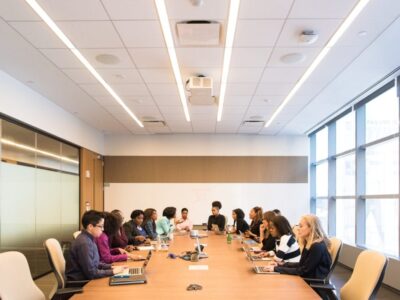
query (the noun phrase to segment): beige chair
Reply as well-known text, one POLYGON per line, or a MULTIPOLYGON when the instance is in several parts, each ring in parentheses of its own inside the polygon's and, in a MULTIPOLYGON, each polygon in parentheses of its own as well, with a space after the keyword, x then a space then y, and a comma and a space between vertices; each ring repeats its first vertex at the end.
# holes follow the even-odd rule
POLYGON ((33 300, 45 300, 45 296, 41 290, 37 287, 32 278, 27 260, 22 253, 14 251, 0 253, 0 299, 5 300, 24 300, 28 299, 33 300))
POLYGON ((73 238, 75 239, 80 235, 81 231, 77 231, 73 233, 73 238))
MULTIPOLYGON (((382 254, 378 252, 370 250, 363 250, 357 258, 353 272, 350 278, 342 288, 340 291, 340 300, 352 300, 357 299, 364 300, 372 300, 376 298, 376 295, 382 283, 387 265, 388 259, 382 254)), ((334 291, 335 289, 333 285, 312 285, 310 286, 319 291, 327 293, 329 299, 338 299, 334 291)))
POLYGON ((87 280, 83 281, 67 281, 65 274, 65 268, 66 264, 62 249, 60 243, 56 239, 52 238, 48 239, 44 242, 44 247, 46 251, 49 261, 50 265, 55 276, 57 281, 57 287, 56 285, 50 294, 50 299, 64 299, 69 297, 76 293, 82 292, 82 286, 88 282, 87 280))

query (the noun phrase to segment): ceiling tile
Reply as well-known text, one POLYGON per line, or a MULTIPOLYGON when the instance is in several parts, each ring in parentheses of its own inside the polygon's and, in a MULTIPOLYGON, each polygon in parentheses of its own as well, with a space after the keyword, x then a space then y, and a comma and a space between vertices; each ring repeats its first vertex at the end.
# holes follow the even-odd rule
POLYGON ((146 83, 175 83, 175 78, 171 69, 138 69, 141 74, 143 78, 146 83))
POLYGON ((171 66, 167 50, 166 48, 130 48, 128 50, 132 57, 134 61, 137 68, 170 68, 171 66))
POLYGON ((26 21, 22 22, 8 22, 14 28, 26 39, 36 48, 67 48, 64 44, 53 32, 44 22, 39 21, 31 22, 26 21))
POLYGON ((71 41, 77 48, 121 48, 123 45, 118 35, 111 22, 112 21, 63 21, 61 22, 56 22, 56 23, 64 33, 71 41))
POLYGON ((280 104, 284 99, 286 95, 270 95, 266 96, 266 95, 261 96, 259 95, 255 95, 252 100, 251 103, 251 105, 262 106, 267 105, 271 105, 276 106, 280 104))
POLYGON ((81 20, 108 20, 108 17, 100 1, 96 0, 70 0, 66 1, 52 0, 39 0, 38 3, 47 13, 54 21, 81 20))
POLYGON ((170 106, 177 106, 182 104, 178 95, 174 96, 169 95, 165 95, 159 94, 161 95, 153 95, 154 99, 159 106, 167 105, 170 106))
POLYGON ((89 84, 80 84, 79 86, 86 92, 91 96, 95 97, 98 96, 109 96, 109 94, 105 89, 100 83, 91 83, 89 84))
POLYGON ((229 0, 204 0, 202 5, 198 6, 193 5, 191 1, 173 0, 166 0, 166 5, 168 13, 168 17, 171 19, 190 20, 208 20, 223 19, 227 19, 228 15, 229 7, 229 0))
POLYGON ((113 22, 117 29, 126 47, 134 48, 135 47, 165 47, 165 44, 161 28, 159 21, 115 21, 113 22))
MULTIPOLYGON (((129 106, 127 107, 132 107, 144 105, 153 105, 155 104, 150 96, 124 96, 122 100, 129 106)), ((104 96, 94 96, 93 98, 100 104, 105 106, 116 105, 120 105, 110 96, 112 95, 106 95, 104 96)))
POLYGON ((264 67, 268 60, 272 51, 272 48, 233 48, 232 53, 230 66, 231 68, 260 67, 264 67))
POLYGON ((83 83, 96 83, 97 81, 97 79, 93 77, 93 75, 86 69, 63 69, 62 71, 70 78, 76 83, 80 84, 83 83))
POLYGON ((227 113, 223 112, 222 119, 222 121, 236 122, 240 122, 239 123, 243 120, 245 114, 243 113, 227 113))
POLYGON ((231 83, 252 83, 257 82, 259 81, 264 69, 262 68, 230 68, 228 78, 228 82, 231 83))
MULTIPOLYGON (((142 81, 140 76, 137 70, 133 69, 99 69, 97 70, 104 80, 109 83, 141 83, 142 81)), ((95 83, 98 81, 90 73, 87 69, 63 69, 64 73, 78 84, 85 83, 95 83)))
POLYGON ((0 17, 7 21, 36 21, 40 20, 40 18, 25 1, 21 0, 0 0, 0 17))
POLYGON ((309 18, 323 19, 326 18, 345 18, 349 14, 351 10, 358 0, 338 0, 334 1, 308 0, 296 0, 290 12, 289 17, 294 19, 309 18))
POLYGON ((215 105, 192 105, 189 107, 190 115, 193 116, 199 114, 203 114, 216 115, 218 107, 215 105))
POLYGON ((246 111, 248 107, 246 104, 246 106, 234 105, 224 105, 223 110, 223 117, 226 114, 241 114, 243 115, 246 111))
POLYGON ((223 48, 176 48, 177 57, 180 68, 203 67, 221 67, 223 58, 223 48))
POLYGON ((185 122, 190 124, 190 122, 187 122, 184 114, 182 113, 163 113, 164 119, 168 122, 172 121, 177 122, 185 122))
POLYGON ((277 68, 269 67, 264 70, 264 73, 261 79, 261 83, 295 83, 304 73, 306 69, 307 68, 301 68, 297 67, 291 68, 277 68))
POLYGON ((306 67, 312 63, 312 62, 319 53, 321 50, 321 48, 275 48, 268 63, 268 67, 288 67, 292 68, 295 67, 306 67), (280 59, 281 59, 281 57, 288 54, 292 54, 293 53, 299 53, 305 55, 305 59, 301 62, 290 64, 283 63, 280 59))
POLYGON ((285 22, 285 24, 276 45, 278 47, 323 47, 334 33, 340 25, 342 23, 342 19, 290 19, 285 22), (300 36, 304 30, 312 30, 318 34, 318 38, 316 42, 312 44, 308 44, 300 42, 300 36))
POLYGON ((206 114, 193 114, 191 115, 191 119, 192 123, 202 123, 206 124, 209 123, 214 124, 214 121, 215 123, 217 119, 217 115, 216 113, 214 114, 204 113, 206 114))
POLYGON ((61 68, 82 68, 82 64, 81 63, 70 50, 66 49, 41 49, 40 51, 51 61, 58 67, 61 68))
POLYGON ((158 19, 154 1, 142 0, 102 0, 102 4, 103 3, 109 15, 112 20, 128 20, 141 19, 139 20, 151 19, 155 20, 158 19))
POLYGON ((247 106, 250 102, 252 98, 252 95, 242 96, 238 96, 228 95, 230 96, 226 96, 224 102, 224 106, 227 105, 229 106, 232 105, 247 106))
POLYGON ((139 96, 143 95, 144 96, 148 96, 149 94, 145 84, 135 84, 131 83, 133 84, 111 84, 112 87, 117 94, 121 96, 139 96))
POLYGON ((234 47, 270 47, 274 45, 278 37, 284 22, 283 20, 238 20, 236 30, 234 42, 234 47))
MULTIPOLYGON (((175 84, 169 84, 165 83, 165 84, 160 83, 158 84, 153 83, 151 84, 147 84, 148 87, 150 91, 153 96, 159 96, 157 95, 164 96, 178 96, 178 92, 177 85, 175 84)), ((158 103, 158 101, 156 98, 156 102, 158 103)))
POLYGON ((278 0, 280 1, 272 0, 244 0, 246 1, 241 1, 240 5, 239 18, 242 19, 285 19, 287 16, 294 0, 278 0))
POLYGON ((244 96, 253 95, 255 91, 257 84, 255 83, 247 83, 243 84, 239 83, 234 83, 236 84, 227 84, 226 93, 227 96, 232 96, 230 95, 237 96, 244 96))
POLYGON ((263 83, 259 84, 257 89, 256 91, 256 95, 282 95, 286 96, 294 86, 294 83, 282 83, 284 84, 276 83, 263 83))
POLYGON ((85 58, 90 62, 92 66, 99 69, 102 68, 112 69, 125 68, 134 68, 134 65, 126 49, 121 48, 113 49, 104 49, 98 48, 100 49, 80 49, 80 51, 85 58), (100 55, 105 55, 103 54, 112 55, 118 58, 118 62, 113 64, 105 64, 97 60, 96 57, 100 55))
POLYGON ((183 116, 184 112, 182 106, 174 105, 161 105, 163 106, 158 106, 161 112, 164 114, 164 113, 169 114, 182 114, 183 116))

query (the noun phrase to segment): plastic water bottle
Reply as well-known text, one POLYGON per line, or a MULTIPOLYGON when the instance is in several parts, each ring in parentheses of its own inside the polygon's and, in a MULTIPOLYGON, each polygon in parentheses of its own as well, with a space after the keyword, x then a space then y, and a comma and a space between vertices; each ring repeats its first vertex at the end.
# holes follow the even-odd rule
POLYGON ((158 234, 157 239, 156 250, 159 251, 161 250, 161 239, 159 235, 158 234))
POLYGON ((227 244, 231 244, 232 240, 232 236, 230 232, 228 232, 227 237, 227 244))

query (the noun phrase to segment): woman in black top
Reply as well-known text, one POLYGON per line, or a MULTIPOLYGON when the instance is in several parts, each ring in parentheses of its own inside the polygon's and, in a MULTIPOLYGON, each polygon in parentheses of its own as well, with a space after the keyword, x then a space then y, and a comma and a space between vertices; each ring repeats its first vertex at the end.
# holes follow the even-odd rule
POLYGON ((276 239, 270 234, 269 229, 269 223, 276 214, 272 211, 268 211, 263 214, 263 218, 262 223, 260 226, 260 241, 261 241, 263 245, 261 250, 265 251, 269 252, 267 251, 275 250, 276 243, 276 239))
POLYGON ((217 225, 219 230, 222 231, 224 230, 225 226, 225 216, 219 214, 219 210, 222 208, 222 204, 218 201, 214 201, 213 203, 212 201, 212 215, 209 216, 208 220, 208 224, 207 226, 208 230, 212 230, 213 228, 212 224, 213 225, 217 225))
POLYGON ((252 221, 249 229, 246 233, 246 236, 256 240, 259 240, 260 232, 260 225, 262 224, 263 212, 261 207, 253 207, 250 211, 249 216, 252 221))
POLYGON ((238 233, 236 234, 245 233, 248 229, 249 231, 249 226, 245 219, 244 220, 245 215, 242 209, 238 208, 232 211, 232 217, 234 221, 232 233, 238 233))
POLYGON ((299 275, 306 278, 312 278, 323 279, 328 275, 332 261, 329 251, 330 246, 330 242, 325 233, 317 216, 313 215, 305 215, 300 220, 298 232, 298 236, 301 247, 303 248, 301 256, 300 262, 296 263, 285 263, 280 265, 275 263, 277 265, 265 267, 269 271, 275 271, 284 274, 299 275))

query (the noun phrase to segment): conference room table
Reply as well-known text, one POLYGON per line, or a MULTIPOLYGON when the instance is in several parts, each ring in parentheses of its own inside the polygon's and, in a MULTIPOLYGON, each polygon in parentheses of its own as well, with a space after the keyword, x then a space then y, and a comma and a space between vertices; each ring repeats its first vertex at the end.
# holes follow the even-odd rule
MULTIPOLYGON (((115 286, 109 286, 109 278, 105 278, 93 280, 84 286, 83 293, 75 294, 72 299, 78 300, 83 299, 97 300, 106 299, 168 299, 172 300, 189 299, 217 300, 250 299, 304 299, 311 300, 320 298, 300 277, 296 276, 276 274, 256 274, 253 270, 253 263, 247 259, 246 254, 242 249, 241 240, 233 240, 231 244, 227 243, 226 236, 209 233, 208 237, 200 239, 200 244, 206 244, 204 251, 209 257, 196 262, 186 261, 179 258, 173 259, 167 257, 169 253, 179 254, 184 251, 193 251, 196 241, 187 235, 175 236, 170 243, 169 252, 154 251, 146 270, 147 283, 115 286), (191 284, 197 284, 202 286, 202 290, 188 291, 187 287, 191 284), (208 270, 189 270, 189 266, 208 266, 208 270)), ((126 262, 117 264, 133 266, 140 266, 144 262, 126 262)), ((257 266, 268 262, 256 262, 257 266)))

